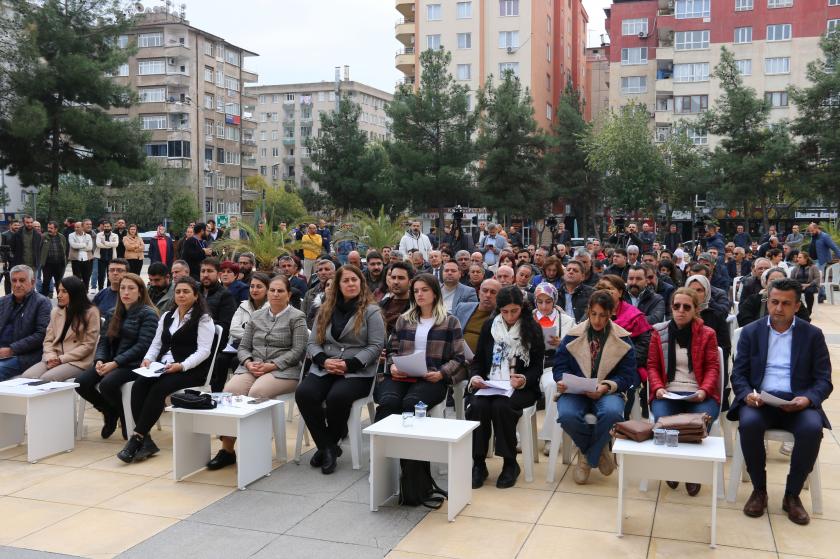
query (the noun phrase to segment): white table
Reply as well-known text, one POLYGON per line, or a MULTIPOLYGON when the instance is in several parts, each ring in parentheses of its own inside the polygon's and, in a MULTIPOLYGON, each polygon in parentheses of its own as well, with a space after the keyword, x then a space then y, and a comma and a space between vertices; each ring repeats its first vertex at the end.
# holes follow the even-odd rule
POLYGON ((655 445, 653 439, 640 443, 628 440, 618 439, 614 442, 613 451, 617 456, 619 473, 617 532, 622 537, 623 507, 625 476, 634 479, 652 479, 694 483, 711 484, 711 548, 716 547, 716 524, 718 484, 723 481, 717 477, 718 464, 726 461, 725 445, 722 437, 707 437, 701 444, 681 443, 676 448, 663 445, 655 445))
POLYGON ((74 450, 75 406, 75 388, 80 385, 72 382, 50 383, 55 387, 48 390, 39 390, 34 387, 0 384, 0 448, 23 443, 28 433, 27 446, 27 460, 32 464, 43 458, 62 452, 68 452, 74 450))
POLYGON ((472 431, 478 427, 479 422, 428 417, 421 420, 415 420, 411 427, 403 427, 401 415, 394 414, 364 429, 364 433, 370 435, 370 508, 373 512, 399 490, 399 461, 390 459, 411 459, 448 464, 448 520, 453 521, 458 513, 470 502, 472 493, 472 431))
POLYGON ((273 436, 271 408, 280 402, 269 400, 258 404, 239 403, 229 406, 222 406, 208 410, 195 410, 172 407, 166 408, 173 413, 173 478, 177 481, 205 467, 211 456, 211 435, 219 435, 237 437, 237 487, 243 491, 247 485, 262 477, 270 475, 272 467, 272 442, 273 436))

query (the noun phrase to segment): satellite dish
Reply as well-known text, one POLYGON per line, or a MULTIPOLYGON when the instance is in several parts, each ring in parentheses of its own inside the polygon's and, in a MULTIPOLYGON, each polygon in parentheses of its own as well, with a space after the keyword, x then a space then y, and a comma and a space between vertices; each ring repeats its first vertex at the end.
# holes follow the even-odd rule
POLYGON ((143 12, 144 10, 144 6, 139 2, 138 2, 134 4, 134 7, 137 12, 143 12))

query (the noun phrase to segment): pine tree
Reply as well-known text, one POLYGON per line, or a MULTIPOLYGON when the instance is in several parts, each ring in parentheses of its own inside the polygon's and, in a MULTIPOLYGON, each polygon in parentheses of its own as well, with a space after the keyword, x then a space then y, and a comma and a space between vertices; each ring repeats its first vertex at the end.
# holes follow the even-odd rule
POLYGON ((23 185, 50 185, 48 216, 55 217, 55 202, 62 174, 77 175, 101 184, 122 185, 148 176, 144 150, 144 136, 137 122, 121 122, 113 119, 104 111, 112 107, 129 107, 134 97, 128 87, 119 85, 106 76, 128 60, 131 51, 118 47, 117 38, 129 28, 131 22, 112 0, 87 0, 31 2, 27 0, 7 0, 13 17, 0 18, 0 37, 15 37, 14 45, 5 61, 7 69, 0 118, 0 167, 7 167, 10 174, 19 176, 23 185))

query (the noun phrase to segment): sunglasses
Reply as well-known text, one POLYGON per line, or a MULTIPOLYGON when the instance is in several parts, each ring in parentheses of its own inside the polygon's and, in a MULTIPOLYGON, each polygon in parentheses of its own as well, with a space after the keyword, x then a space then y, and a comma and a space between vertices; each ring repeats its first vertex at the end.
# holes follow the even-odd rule
POLYGON ((694 309, 694 307, 692 304, 678 303, 673 303, 672 305, 672 309, 677 311, 681 310, 686 311, 690 311, 694 309))

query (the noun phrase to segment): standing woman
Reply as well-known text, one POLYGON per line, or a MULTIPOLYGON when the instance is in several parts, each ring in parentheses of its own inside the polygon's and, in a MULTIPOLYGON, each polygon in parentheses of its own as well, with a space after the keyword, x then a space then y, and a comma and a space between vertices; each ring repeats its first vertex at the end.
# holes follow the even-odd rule
POLYGON ((517 449, 516 426, 523 409, 533 405, 540 396, 539 381, 543 369, 544 351, 544 342, 541 330, 531 314, 530 307, 520 289, 515 286, 507 286, 498 293, 496 303, 496 317, 486 321, 481 331, 473 361, 469 366, 470 380, 468 388, 471 395, 466 415, 467 419, 481 422, 473 436, 473 461, 472 482, 473 488, 481 487, 489 474, 485 462, 492 432, 495 437, 495 454, 503 458, 503 467, 496 483, 497 488, 508 488, 514 485, 520 472, 516 459, 517 449), (491 396, 475 395, 476 391, 487 387, 485 380, 509 380, 514 391, 510 397, 501 395, 491 396))
POLYGON ((123 237, 122 242, 125 249, 125 258, 129 264, 129 272, 140 275, 142 269, 144 254, 144 243, 142 239, 138 234, 138 228, 136 224, 130 224, 128 228, 128 233, 123 237))
POLYGON ((413 411, 415 405, 422 401, 431 409, 445 399, 448 386, 461 380, 458 376, 464 362, 463 337, 460 323, 457 318, 447 313, 438 280, 430 274, 423 273, 416 276, 411 281, 409 293, 409 309, 398 318, 390 338, 388 351, 390 364, 383 379, 377 389, 379 405, 376 412, 375 422, 390 415, 413 411), (421 351, 425 353, 427 372, 424 377, 411 377, 400 371, 392 361, 394 355, 408 355, 421 351))
POLYGON ((59 283, 57 290, 57 307, 52 310, 44 341, 42 360, 28 368, 22 375, 25 378, 38 378, 49 381, 65 381, 78 376, 92 365, 100 328, 99 311, 87 298, 87 291, 79 278, 73 276, 65 276, 59 283))
POLYGON ((154 338, 143 359, 142 366, 147 368, 153 361, 165 364, 164 373, 157 378, 141 377, 134 382, 131 394, 131 407, 135 422, 134 432, 123 449, 116 456, 124 462, 129 463, 146 459, 160 451, 148 434, 163 412, 166 398, 171 394, 181 389, 203 385, 209 369, 215 332, 215 327, 208 311, 206 301, 197 282, 190 277, 183 277, 176 280, 173 300, 176 308, 165 313, 159 320, 154 338))
POLYGON ((314 467, 321 467, 322 473, 331 475, 337 466, 337 459, 341 452, 339 442, 344 434, 353 402, 367 396, 371 390, 385 339, 385 325, 378 305, 374 303, 361 270, 351 265, 344 265, 336 271, 334 282, 318 312, 308 343, 307 350, 313 362, 310 372, 299 385, 295 396, 297 405, 318 449, 309 462, 314 467))
POLYGON ((820 284, 820 271, 806 251, 799 251, 796 257, 796 265, 791 269, 790 277, 800 282, 802 286, 805 302, 809 315, 814 311, 814 295, 819 292, 820 284))
POLYGON ((75 378, 79 386, 75 390, 103 414, 105 421, 100 435, 107 440, 114 431, 118 420, 122 419, 123 436, 126 437, 121 388, 124 383, 136 380, 139 376, 132 371, 139 366, 144 355, 154 338, 158 320, 157 312, 149 299, 145 284, 139 276, 128 273, 121 279, 119 290, 119 298, 112 314, 108 316, 97 346, 93 366, 75 378))

